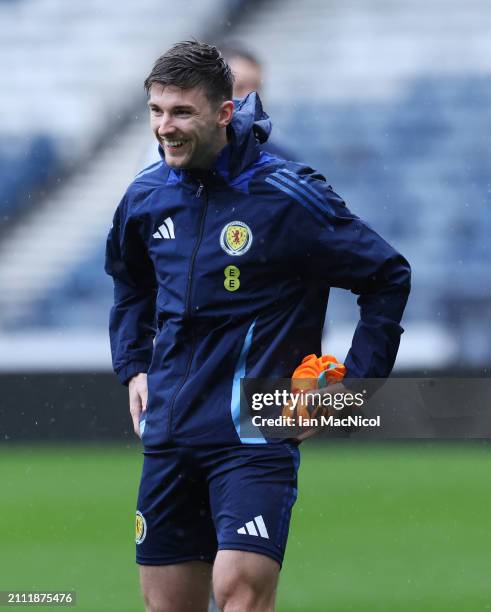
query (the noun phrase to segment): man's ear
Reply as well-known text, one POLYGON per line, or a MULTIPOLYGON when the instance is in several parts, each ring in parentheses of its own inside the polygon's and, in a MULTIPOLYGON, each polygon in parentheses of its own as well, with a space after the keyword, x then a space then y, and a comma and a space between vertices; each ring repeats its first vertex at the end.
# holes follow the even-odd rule
POLYGON ((221 103, 221 104, 218 110, 217 117, 217 126, 222 128, 227 126, 232 121, 234 106, 233 100, 229 100, 221 103))

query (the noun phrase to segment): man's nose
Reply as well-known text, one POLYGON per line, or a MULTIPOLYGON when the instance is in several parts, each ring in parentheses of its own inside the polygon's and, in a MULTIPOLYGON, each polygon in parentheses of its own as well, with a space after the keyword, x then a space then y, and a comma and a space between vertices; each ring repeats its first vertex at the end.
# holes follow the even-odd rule
POLYGON ((175 130, 175 125, 174 127, 172 116, 164 112, 161 117, 160 122, 158 128, 158 132, 160 136, 164 136, 170 134, 172 134, 175 130))

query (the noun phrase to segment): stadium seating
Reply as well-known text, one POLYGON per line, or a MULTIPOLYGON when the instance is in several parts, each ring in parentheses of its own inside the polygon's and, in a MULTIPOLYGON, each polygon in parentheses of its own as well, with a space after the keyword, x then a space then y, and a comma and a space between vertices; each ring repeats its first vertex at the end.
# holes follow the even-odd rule
POLYGON ((0 160, 2 164, 0 192, 0 215, 4 231, 0 233, 0 329, 16 330, 38 320, 28 318, 28 312, 37 312, 36 303, 57 290, 104 237, 110 224, 112 212, 126 185, 139 169, 150 140, 139 119, 145 110, 142 80, 156 56, 176 39, 189 37, 190 30, 204 30, 211 19, 220 24, 224 6, 222 0, 212 0, 206 3, 190 0, 185 9, 178 3, 162 3, 158 0, 122 1, 118 3, 101 3, 96 0, 67 2, 63 0, 20 0, 0 5, 0 65, 2 69, 2 95, 0 99, 0 160), (30 208, 29 213, 13 224, 5 223, 30 208), (44 195, 42 188, 55 187, 44 195))
POLYGON ((49 188, 56 179, 56 171, 60 169, 61 164, 55 142, 48 136, 39 135, 27 143, 27 150, 18 146, 18 142, 14 140, 0 140, 0 217, 1 221, 0 230, 4 228, 12 216, 16 216, 24 212, 37 201, 43 190, 49 188))
MULTIPOLYGON (((482 294, 482 260, 488 249, 491 213, 484 200, 476 201, 469 195, 469 181, 448 176, 454 167, 456 175, 462 172, 461 163, 472 169, 474 197, 481 191, 484 199, 488 185, 484 167, 487 151, 466 147, 467 126, 476 120, 476 112, 485 123, 488 107, 477 108, 472 99, 460 101, 458 108, 449 106, 462 84, 434 79, 417 81, 405 101, 392 108, 386 104, 365 108, 363 104, 317 106, 305 104, 301 108, 273 107, 271 114, 287 126, 295 142, 304 143, 310 163, 324 172, 328 180, 345 198, 352 209, 363 217, 407 255, 416 271, 415 294, 408 307, 407 319, 430 320, 445 294, 452 294, 451 278, 455 273, 448 264, 459 258, 465 262, 465 274, 460 276, 453 291, 482 294), (441 99, 442 114, 459 116, 460 120, 429 122, 425 105, 415 105, 413 100, 426 95, 441 99), (326 117, 322 123, 309 119, 321 115, 326 117)), ((96 312, 98 298, 102 310, 108 305, 110 288, 104 281, 102 269, 103 251, 101 246, 98 255, 81 264, 43 307, 35 309, 59 324, 77 324, 73 312, 80 312, 87 308, 96 312), (56 317, 49 317, 49 312, 56 312, 56 317)), ((354 300, 348 293, 340 292, 329 318, 343 322, 355 312, 347 305, 354 300)), ((92 324, 107 320, 104 316, 86 317, 80 314, 80 321, 90 320, 92 324)), ((480 90, 483 84, 478 80, 475 87, 480 90)), ((472 89, 473 83, 467 79, 466 86, 472 89)))
POLYGON ((73 171, 74 167, 86 160, 105 138, 130 116, 143 98, 142 78, 166 39, 206 21, 218 0, 207 3, 190 2, 186 11, 176 3, 162 3, 158 0, 141 0, 137 3, 126 0, 116 3, 91 0, 67 2, 63 0, 17 0, 0 3, 0 71, 2 75, 2 93, 0 100, 0 216, 4 223, 40 201, 40 193, 54 175, 73 171))
POLYGON ((112 300, 112 286, 111 279, 101 272, 101 266, 104 259, 104 252, 103 248, 97 248, 87 260, 80 263, 75 271, 63 284, 56 287, 54 291, 31 304, 31 308, 21 318, 17 319, 17 325, 41 328, 52 328, 97 330, 106 327, 108 320, 108 315, 112 300))
MULTIPOLYGON (((491 7, 477 0, 464 5, 454 0, 418 4, 425 18, 421 19, 412 2, 387 3, 382 0, 365 5, 354 0, 341 3, 306 0, 301 4, 286 0, 279 12, 277 3, 259 3, 235 29, 236 35, 249 43, 264 59, 268 70, 264 105, 273 118, 278 139, 296 146, 297 157, 320 169, 357 214, 364 218, 407 256, 413 268, 413 291, 405 321, 437 324, 458 341, 462 354, 471 355, 475 330, 462 323, 460 312, 474 313, 478 326, 487 322, 486 310, 491 310, 491 287, 485 267, 491 230, 490 183, 491 151, 486 140, 491 130, 491 43, 485 26, 491 19, 491 7), (443 10, 447 15, 447 35, 441 35, 439 19, 443 10)), ((4 330, 30 326, 60 327, 87 326, 105 328, 112 289, 101 269, 105 232, 100 233, 90 250, 81 249, 79 258, 29 299, 29 306, 3 322, 4 330)), ((83 99, 86 103, 78 125, 65 122, 62 142, 75 142, 83 133, 84 148, 101 137, 101 108, 107 109, 108 98, 90 103, 91 84, 85 74, 83 99)), ((336 291, 327 318, 333 324, 352 324, 357 314, 353 295, 336 291)), ((92 76, 94 89, 101 91, 100 83, 124 45, 100 30, 98 40, 105 40, 106 67, 92 76)), ((119 63, 111 81, 136 91, 119 63)), ((479 350, 479 361, 491 360, 491 343, 479 350)), ((77 100, 69 92, 52 113, 77 100)), ((88 19, 94 6, 90 3, 83 9, 77 4, 80 15, 88 19)), ((137 94, 131 94, 129 107, 143 108, 137 94)), ((115 20, 120 35, 130 26, 115 20)), ((71 88, 75 80, 67 69, 66 78, 71 88)), ((75 22, 77 10, 65 8, 75 22)), ((135 63, 135 73, 141 78, 141 64, 135 63)), ((130 49, 141 42, 135 34, 130 49)), ((49 0, 54 15, 55 0, 49 0)))

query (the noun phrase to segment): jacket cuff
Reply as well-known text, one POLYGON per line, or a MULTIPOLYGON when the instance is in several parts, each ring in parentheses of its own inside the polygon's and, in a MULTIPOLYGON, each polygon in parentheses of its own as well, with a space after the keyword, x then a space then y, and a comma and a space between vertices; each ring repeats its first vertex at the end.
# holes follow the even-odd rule
POLYGON ((147 373, 150 365, 146 362, 135 362, 130 363, 124 367, 118 370, 116 373, 120 381, 124 385, 128 385, 130 379, 134 376, 139 373, 147 373))

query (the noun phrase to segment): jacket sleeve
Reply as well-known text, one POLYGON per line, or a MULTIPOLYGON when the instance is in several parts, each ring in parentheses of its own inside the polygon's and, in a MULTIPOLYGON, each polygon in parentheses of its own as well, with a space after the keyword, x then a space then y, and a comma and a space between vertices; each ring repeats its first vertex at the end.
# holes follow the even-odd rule
POLYGON ((410 266, 406 259, 393 248, 366 223, 350 212, 341 198, 323 180, 307 181, 301 180, 311 214, 310 218, 314 223, 311 236, 317 235, 320 239, 311 241, 308 249, 312 264, 309 268, 331 286, 347 289, 360 296, 357 301, 360 309, 360 316, 345 363, 348 378, 379 378, 389 376, 395 361, 403 329, 399 324, 403 314, 410 290, 410 266))
POLYGON ((117 209, 107 240, 105 270, 114 280, 114 304, 111 310, 109 327, 113 367, 121 382, 125 385, 136 373, 147 373, 152 357, 155 332, 156 284, 153 266, 134 220, 126 221, 126 196, 117 209))

